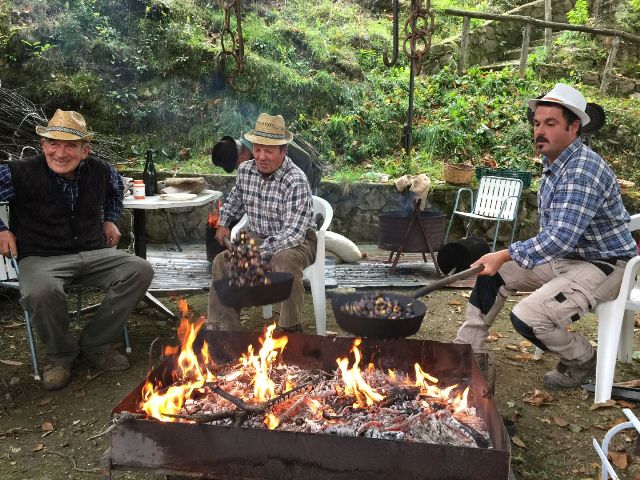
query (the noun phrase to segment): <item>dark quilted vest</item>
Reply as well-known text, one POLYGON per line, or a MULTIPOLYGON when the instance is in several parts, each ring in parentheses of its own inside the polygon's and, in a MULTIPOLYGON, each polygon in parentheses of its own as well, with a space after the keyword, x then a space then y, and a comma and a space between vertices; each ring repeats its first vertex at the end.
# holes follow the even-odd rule
POLYGON ((102 231, 103 208, 109 176, 107 164, 101 160, 90 156, 86 158, 79 181, 79 194, 73 212, 64 198, 62 189, 47 166, 45 158, 42 154, 25 159, 9 162, 16 198, 10 202, 10 229, 16 236, 19 259, 29 256, 50 256, 74 253, 106 247, 102 231))

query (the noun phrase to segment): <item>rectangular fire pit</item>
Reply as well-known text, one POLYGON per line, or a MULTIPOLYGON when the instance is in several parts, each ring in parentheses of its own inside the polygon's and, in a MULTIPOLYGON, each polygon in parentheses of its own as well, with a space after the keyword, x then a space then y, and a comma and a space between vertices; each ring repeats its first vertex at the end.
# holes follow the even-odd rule
MULTIPOLYGON (((471 448, 425 443, 341 436, 179 422, 161 422, 154 419, 134 418, 119 422, 111 432, 111 445, 103 457, 105 477, 109 477, 112 470, 130 470, 224 480, 256 479, 361 480, 400 478, 404 480, 423 479, 447 479, 492 480, 509 478, 510 442, 488 388, 468 346, 416 340, 365 340, 360 347, 365 362, 372 361, 378 368, 411 372, 417 362, 446 384, 462 382, 471 386, 471 403, 487 426, 493 448, 471 448)), ((331 371, 336 368, 336 359, 350 350, 353 339, 290 334, 283 361, 303 367, 331 371)), ((208 342, 210 355, 219 363, 236 362, 249 344, 257 345, 258 335, 244 332, 217 332, 201 331, 194 345, 194 350, 200 349, 204 341, 208 342)), ((143 382, 114 408, 112 415, 128 412, 139 413, 143 382)), ((166 385, 172 383, 169 373, 173 368, 169 359, 152 372, 151 378, 166 385)))

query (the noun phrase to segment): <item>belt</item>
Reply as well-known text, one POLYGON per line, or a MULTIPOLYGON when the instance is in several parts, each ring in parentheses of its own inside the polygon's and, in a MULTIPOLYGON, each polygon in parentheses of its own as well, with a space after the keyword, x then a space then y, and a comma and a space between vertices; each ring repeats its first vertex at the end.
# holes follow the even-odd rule
POLYGON ((568 255, 563 258, 571 260, 576 260, 588 262, 599 262, 606 263, 611 265, 615 265, 619 261, 623 261, 627 262, 634 257, 615 257, 604 259, 587 259, 578 255, 568 255))

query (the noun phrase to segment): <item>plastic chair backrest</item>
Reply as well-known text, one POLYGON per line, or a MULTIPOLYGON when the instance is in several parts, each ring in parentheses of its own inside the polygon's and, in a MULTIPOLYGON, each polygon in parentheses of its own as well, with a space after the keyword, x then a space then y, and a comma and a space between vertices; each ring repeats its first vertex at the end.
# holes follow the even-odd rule
POLYGON ((513 220, 517 213, 518 200, 522 190, 522 183, 521 179, 487 176, 482 176, 473 213, 487 217, 498 218, 504 201, 507 200, 506 204, 501 217, 504 220, 513 220))

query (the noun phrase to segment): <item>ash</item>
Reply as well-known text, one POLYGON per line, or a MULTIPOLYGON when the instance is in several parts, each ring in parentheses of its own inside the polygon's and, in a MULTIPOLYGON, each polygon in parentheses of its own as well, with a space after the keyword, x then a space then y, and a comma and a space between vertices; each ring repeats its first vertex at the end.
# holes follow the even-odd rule
MULTIPOLYGON (((338 369, 331 374, 320 371, 308 370, 292 365, 281 365, 272 369, 271 376, 276 386, 275 396, 262 403, 253 398, 252 377, 233 366, 218 368, 216 381, 197 390, 185 403, 177 418, 218 425, 240 425, 250 428, 275 429, 285 431, 372 438, 376 439, 419 442, 477 448, 492 448, 486 425, 474 407, 458 408, 450 398, 434 397, 431 390, 411 384, 405 374, 396 372, 389 375, 378 369, 370 368, 361 372, 362 379, 380 396, 374 401, 359 392, 352 394, 346 392, 338 369)), ((462 393, 464 386, 459 385, 450 391, 462 393)))

